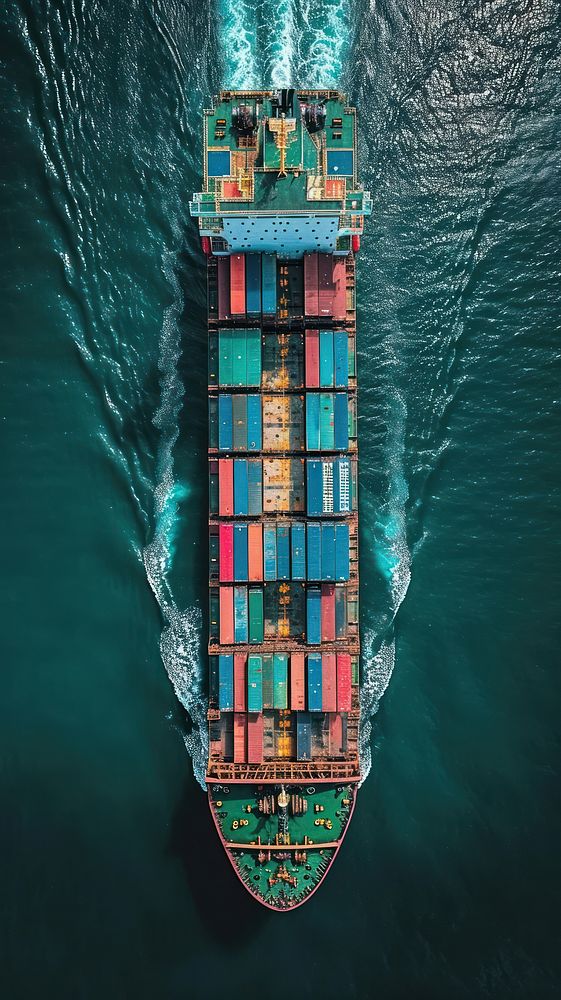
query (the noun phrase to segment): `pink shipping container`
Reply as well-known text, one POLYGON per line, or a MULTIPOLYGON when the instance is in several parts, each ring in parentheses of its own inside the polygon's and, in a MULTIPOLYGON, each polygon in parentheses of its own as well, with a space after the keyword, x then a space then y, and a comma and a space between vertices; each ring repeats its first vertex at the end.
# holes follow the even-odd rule
POLYGON ((234 736, 234 763, 245 763, 247 758, 246 745, 246 722, 247 718, 246 714, 234 712, 233 720, 234 736))
POLYGON ((306 387, 312 388, 319 387, 319 330, 305 330, 305 381, 306 387))
POLYGON ((219 607, 220 609, 219 632, 220 644, 229 645, 234 642, 234 618, 233 595, 233 587, 230 586, 220 587, 219 607))
POLYGON ((334 584, 323 584, 321 590, 321 641, 334 641, 336 636, 335 611, 335 588, 334 584))
POLYGON ((351 658, 349 654, 337 654, 337 712, 351 712, 352 687, 352 677, 351 658))
POLYGON ((321 316, 333 316, 333 311, 334 287, 333 280, 333 258, 331 254, 321 253, 318 256, 319 296, 319 310, 318 314, 321 316))
POLYGON ((226 256, 217 258, 217 274, 218 296, 218 311, 219 319, 230 319, 230 258, 226 256))
POLYGON ((334 291, 333 314, 335 320, 346 320, 346 265, 344 259, 333 257, 333 275, 334 291))
POLYGON ((261 763, 263 760, 263 715, 250 713, 247 717, 248 750, 247 759, 248 763, 261 763))
POLYGON ((344 752, 343 741, 343 725, 341 715, 337 714, 332 714, 329 721, 329 739, 330 753, 334 755, 338 755, 344 752))
POLYGON ((245 283, 245 254, 233 254, 230 258, 230 310, 232 315, 245 315, 246 306, 245 283))
POLYGON ((232 516, 234 507, 233 500, 233 459, 219 459, 218 463, 219 475, 219 516, 232 516))
POLYGON ((246 712, 246 654, 234 654, 234 712, 246 712))
POLYGON ((248 576, 249 582, 258 582, 263 580, 263 536, 261 524, 250 524, 248 527, 248 576))
POLYGON ((322 712, 337 712, 336 670, 336 655, 333 653, 322 653, 322 712))
POLYGON ((229 524, 221 524, 219 527, 219 578, 220 582, 233 582, 233 525, 229 524))
POLYGON ((293 711, 301 711, 305 710, 305 692, 304 653, 292 653, 290 659, 290 706, 293 711))
POLYGON ((305 312, 305 316, 315 316, 319 315, 318 285, 318 253, 304 254, 304 290, 305 312))

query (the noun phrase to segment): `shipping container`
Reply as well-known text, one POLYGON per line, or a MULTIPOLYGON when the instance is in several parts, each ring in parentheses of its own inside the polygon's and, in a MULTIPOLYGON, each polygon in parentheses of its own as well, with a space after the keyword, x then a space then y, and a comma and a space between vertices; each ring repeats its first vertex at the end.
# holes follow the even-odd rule
POLYGON ((245 763, 246 759, 246 714, 235 712, 233 718, 233 758, 235 763, 245 763))
POLYGON ((221 524, 219 527, 219 578, 220 582, 233 582, 234 578, 233 536, 233 525, 229 524, 221 524))
POLYGON ((277 284, 276 273, 277 267, 275 254, 262 254, 262 312, 266 315, 275 315, 277 307, 277 295, 276 297, 277 284))
POLYGON ((337 639, 344 638, 347 633, 347 599, 346 588, 343 584, 335 587, 335 627, 337 639))
POLYGON ((247 370, 246 385, 251 386, 260 387, 262 374, 262 352, 261 329, 250 329, 245 331, 247 344, 246 348, 247 358, 247 370))
POLYGON ((246 701, 246 662, 247 658, 245 654, 234 654, 234 711, 239 712, 244 712, 247 710, 246 701))
POLYGON ((332 713, 329 719, 329 752, 331 756, 341 756, 345 751, 343 743, 343 720, 340 714, 332 713))
POLYGON ((262 658, 263 710, 273 710, 273 654, 264 654, 262 658))
POLYGON ((232 516, 234 512, 233 470, 233 461, 230 459, 220 459, 218 463, 218 490, 219 494, 218 509, 220 516, 232 516))
POLYGON ((348 335, 346 331, 342 330, 336 330, 333 335, 334 357, 334 377, 335 387, 340 388, 347 388, 348 384, 349 374, 348 353, 349 349, 348 344, 348 335))
POLYGON ((247 757, 248 763, 257 764, 263 762, 263 716, 260 714, 249 714, 247 718, 248 742, 248 752, 247 757))
POLYGON ((245 386, 247 383, 247 331, 242 329, 234 329, 232 332, 232 384, 236 386, 245 386))
POLYGON ((249 644, 261 644, 264 640, 264 620, 263 597, 263 590, 260 588, 250 588, 249 593, 249 644))
POLYGON ((263 484, 262 461, 257 459, 247 461, 247 487, 248 495, 247 500, 248 514, 252 516, 262 514, 263 510, 263 484))
POLYGON ((261 407, 261 396, 256 394, 247 395, 247 447, 249 451, 260 451, 262 447, 261 407))
POLYGON ((307 633, 306 637, 308 645, 319 645, 322 640, 321 629, 321 608, 322 596, 319 588, 310 587, 307 592, 306 599, 306 617, 307 633))
POLYGON ((320 451, 320 394, 307 392, 306 397, 306 449, 309 451, 320 451))
POLYGON ((352 707, 351 668, 351 658, 349 654, 337 654, 337 712, 350 712, 352 707))
POLYGON ((256 253, 246 254, 246 310, 249 315, 259 315, 261 311, 261 262, 260 255, 256 253))
POLYGON ((233 425, 232 396, 228 394, 220 394, 218 398, 219 439, 219 450, 226 451, 232 450, 233 444, 233 425))
POLYGON ((325 317, 331 317, 333 313, 334 287, 333 280, 333 258, 331 254, 325 253, 318 253, 319 300, 319 315, 325 317))
POLYGON ((321 450, 326 451, 332 451, 334 447, 334 397, 333 393, 320 393, 320 436, 321 450))
POLYGON ((334 449, 340 451, 347 451, 349 444, 349 416, 348 397, 346 393, 336 393, 334 396, 334 449))
POLYGON ((305 310, 306 316, 319 316, 318 280, 318 257, 317 253, 306 253, 304 256, 304 288, 305 310))
POLYGON ((302 711, 306 708, 305 701, 305 658, 303 653, 292 653, 290 657, 290 708, 294 711, 302 711))
POLYGON ((322 578, 321 555, 321 526, 319 523, 309 522, 306 527, 307 557, 307 579, 311 581, 320 581, 322 578))
POLYGON ((251 655, 248 657, 247 684, 247 711, 251 713, 256 712, 261 712, 263 708, 263 672, 262 657, 259 655, 251 655))
POLYGON ((275 653, 273 656, 273 707, 276 709, 286 709, 288 706, 288 655, 284 653, 275 653))
POLYGON ((334 641, 336 637, 335 593, 335 588, 334 584, 327 583, 322 585, 321 592, 321 642, 334 641))
POLYGON ((345 581, 349 579, 350 575, 350 545, 349 524, 335 524, 335 579, 339 581, 345 581))
POLYGON ((331 523, 323 523, 321 526, 321 580, 326 581, 334 581, 336 576, 336 557, 335 532, 336 526, 331 523))
POLYGON ((337 707, 336 665, 336 655, 333 653, 322 653, 322 712, 337 712, 337 707))
POLYGON ((335 320, 346 320, 347 299, 346 276, 346 263, 344 258, 332 257, 333 290, 333 302, 332 315, 335 320))
POLYGON ((220 320, 230 319, 230 259, 227 257, 217 257, 217 273, 218 295, 218 314, 220 320))
POLYGON ((311 758, 311 721, 309 713, 305 712, 298 712, 296 717, 297 749, 296 757, 298 761, 309 761, 311 758))
POLYGON ((315 388, 320 386, 319 375, 319 330, 305 330, 305 383, 307 388, 315 388))
POLYGON ((218 331, 219 345, 219 382, 220 386, 229 386, 233 384, 233 335, 235 331, 228 329, 221 329, 218 331))
POLYGON ((219 534, 216 528, 212 527, 209 534, 209 579, 214 582, 218 582, 220 578, 219 543, 219 534))
POLYGON ((248 524, 248 580, 251 582, 258 582, 263 580, 263 535, 262 524, 248 524))
POLYGON ((247 396, 244 394, 237 394, 231 397, 232 403, 232 423, 233 427, 232 436, 232 447, 234 451, 247 451, 248 436, 247 417, 247 396))
POLYGON ((219 711, 233 711, 234 705, 233 666, 233 654, 219 654, 219 711))
POLYGON ((332 330, 319 330, 319 383, 320 387, 331 387, 334 383, 334 336, 332 330))
POLYGON ((273 581, 277 579, 276 533, 276 525, 264 525, 264 579, 267 581, 273 581))
POLYGON ((291 526, 291 579, 303 581, 306 579, 306 530, 304 522, 294 522, 291 526))
POLYGON ((309 654, 307 657, 307 696, 308 710, 311 712, 322 712, 322 654, 309 654))
POLYGON ((236 586, 233 588, 234 624, 234 643, 248 643, 248 594, 247 587, 241 586, 236 586))
POLYGON ((248 514, 248 463, 246 459, 235 459, 234 464, 234 514, 237 516, 241 515, 244 516, 248 514))
POLYGON ((245 315, 245 301, 246 297, 245 288, 245 254, 232 254, 230 257, 230 311, 233 316, 245 315))
POLYGON ((233 595, 233 588, 230 586, 220 587, 219 600, 220 607, 219 616, 219 631, 220 643, 223 645, 231 645, 234 641, 234 618, 233 595))
POLYGON ((282 580, 290 580, 290 549, 289 528, 288 524, 277 524, 277 579, 282 580))
POLYGON ((237 582, 247 582, 248 578, 248 526, 245 524, 236 524, 234 527, 234 580, 237 582))
POLYGON ((307 460, 306 465, 306 489, 307 505, 306 507, 308 515, 320 515, 323 511, 323 487, 322 462, 318 460, 307 460))
POLYGON ((332 464, 332 469, 333 511, 336 513, 347 513, 351 511, 352 507, 351 476, 351 468, 349 459, 345 458, 335 460, 332 464))

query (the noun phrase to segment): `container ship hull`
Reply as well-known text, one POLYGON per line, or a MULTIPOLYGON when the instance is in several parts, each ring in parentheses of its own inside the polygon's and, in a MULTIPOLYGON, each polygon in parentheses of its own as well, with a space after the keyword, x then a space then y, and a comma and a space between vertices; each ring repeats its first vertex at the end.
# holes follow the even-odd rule
POLYGON ((357 486, 355 259, 364 220, 372 205, 356 179, 356 115, 337 91, 222 92, 204 118, 204 187, 191 204, 207 259, 209 356, 209 754, 207 780, 212 818, 236 874, 258 902, 282 912, 299 906, 317 889, 337 854, 354 809, 359 773, 358 491, 357 486))

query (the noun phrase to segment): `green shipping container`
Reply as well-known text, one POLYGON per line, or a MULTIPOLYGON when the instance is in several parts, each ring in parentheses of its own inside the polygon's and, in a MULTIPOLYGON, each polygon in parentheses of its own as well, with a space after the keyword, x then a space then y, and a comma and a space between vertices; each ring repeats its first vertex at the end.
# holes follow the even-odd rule
POLYGON ((247 451, 247 395, 243 394, 232 394, 232 401, 233 437, 233 447, 234 451, 247 451))
POLYGON ((288 662, 288 655, 281 653, 275 653, 273 657, 273 697, 274 703, 273 707, 276 709, 285 709, 288 707, 287 694, 288 662))
POLYGON ((233 358, 232 369, 233 371, 232 384, 238 386, 242 386, 246 385, 247 379, 247 330, 234 329, 232 332, 233 338, 233 358))
POLYGON ((263 710, 269 710, 273 709, 273 654, 265 654, 262 658, 262 677, 263 699, 263 710))
POLYGON ((233 355, 232 330, 223 329, 219 331, 219 384, 223 386, 228 386, 232 384, 233 372, 233 355))
POLYGON ((260 329, 246 330, 247 338, 247 379, 246 384, 249 386, 260 387, 261 383, 262 366, 261 347, 261 333, 260 329))
POLYGON ((264 636, 263 597, 263 590, 254 588, 249 590, 249 644, 259 644, 263 642, 264 636))

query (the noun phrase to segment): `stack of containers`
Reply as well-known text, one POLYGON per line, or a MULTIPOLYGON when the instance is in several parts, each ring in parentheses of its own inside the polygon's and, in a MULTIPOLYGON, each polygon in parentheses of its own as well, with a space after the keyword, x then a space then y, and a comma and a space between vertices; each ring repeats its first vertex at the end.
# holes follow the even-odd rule
POLYGON ((262 460, 230 459, 219 459, 218 466, 218 510, 220 516, 249 516, 262 514, 262 460))
POLYGON ((247 395, 243 394, 233 395, 221 393, 218 398, 218 448, 222 451, 260 451, 262 446, 261 397, 256 394, 247 395))

